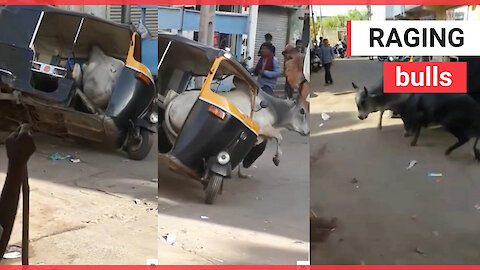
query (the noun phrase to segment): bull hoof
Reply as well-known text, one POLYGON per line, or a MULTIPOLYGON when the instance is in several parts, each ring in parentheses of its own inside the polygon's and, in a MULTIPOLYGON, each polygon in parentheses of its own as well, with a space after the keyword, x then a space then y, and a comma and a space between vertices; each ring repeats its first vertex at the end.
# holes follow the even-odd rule
POLYGON ((480 162, 480 151, 478 149, 474 149, 474 153, 475 159, 477 162, 480 162))
POLYGON ((278 157, 276 155, 273 159, 273 164, 274 162, 275 166, 279 166, 280 161, 278 157))
POLYGON ((405 137, 410 137, 410 134, 409 133, 405 131, 403 135, 405 137))
POLYGON ((410 144, 410 146, 416 146, 417 144, 417 142, 416 141, 412 141, 410 144))
POLYGON ((445 155, 447 156, 453 151, 449 149, 448 149, 445 151, 445 155))

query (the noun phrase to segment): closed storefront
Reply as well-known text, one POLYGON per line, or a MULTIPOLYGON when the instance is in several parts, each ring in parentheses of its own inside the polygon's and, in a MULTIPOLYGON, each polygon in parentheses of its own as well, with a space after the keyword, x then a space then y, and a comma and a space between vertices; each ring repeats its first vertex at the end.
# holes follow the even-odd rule
MULTIPOLYGON (((154 8, 147 8, 146 11, 146 21, 145 23, 150 33, 153 37, 157 37, 158 33, 158 10, 154 8)), ((107 19, 120 23, 121 21, 121 5, 111 5, 107 7, 107 19)), ((133 24, 137 26, 141 16, 141 9, 137 6, 131 6, 131 20, 133 24)))
MULTIPOLYGON (((264 34, 269 33, 274 37, 272 42, 276 49, 276 56, 283 71, 283 56, 281 53, 285 47, 287 43, 288 38, 289 16, 289 9, 284 7, 276 6, 259 6, 258 18, 256 35, 255 46, 255 51, 258 52, 261 45, 264 41, 264 34)), ((255 63, 259 60, 256 52, 255 55, 255 63)))

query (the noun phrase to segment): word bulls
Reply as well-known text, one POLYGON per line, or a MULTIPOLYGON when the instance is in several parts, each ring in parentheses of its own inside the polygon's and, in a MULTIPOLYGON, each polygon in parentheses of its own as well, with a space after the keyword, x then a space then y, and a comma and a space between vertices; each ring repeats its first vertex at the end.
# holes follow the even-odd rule
POLYGON ((384 93, 466 93, 466 63, 462 62, 386 62, 384 65, 384 93))

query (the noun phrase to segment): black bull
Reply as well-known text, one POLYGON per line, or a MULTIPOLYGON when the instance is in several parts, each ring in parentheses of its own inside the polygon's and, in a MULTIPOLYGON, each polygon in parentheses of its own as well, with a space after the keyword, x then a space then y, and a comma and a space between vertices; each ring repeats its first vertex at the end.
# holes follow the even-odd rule
POLYGON ((466 56, 468 57, 459 57, 459 61, 462 62, 466 62, 467 66, 467 93, 471 96, 478 102, 480 102, 480 77, 479 79, 480 71, 480 57, 466 56))

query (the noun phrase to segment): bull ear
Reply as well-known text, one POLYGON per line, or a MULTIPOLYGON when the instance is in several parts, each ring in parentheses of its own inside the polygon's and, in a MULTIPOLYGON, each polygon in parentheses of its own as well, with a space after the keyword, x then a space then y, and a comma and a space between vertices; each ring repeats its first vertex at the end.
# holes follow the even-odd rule
POLYGON ((353 82, 352 81, 352 85, 355 90, 358 90, 358 86, 353 82))
POLYGON ((364 89, 363 87, 365 95, 368 95, 368 91, 366 87, 364 85, 364 89))

